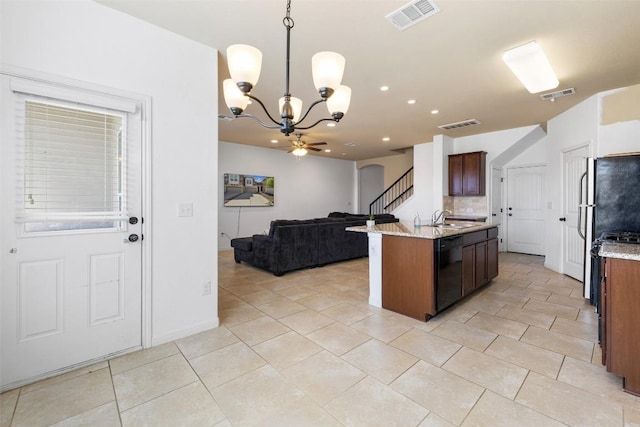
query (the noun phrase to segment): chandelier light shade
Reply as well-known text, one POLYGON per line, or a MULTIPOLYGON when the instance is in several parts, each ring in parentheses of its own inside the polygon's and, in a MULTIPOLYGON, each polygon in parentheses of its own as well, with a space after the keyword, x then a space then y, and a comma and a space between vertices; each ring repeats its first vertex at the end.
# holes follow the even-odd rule
POLYGON ((345 58, 340 54, 333 52, 319 52, 312 56, 312 72, 314 84, 317 90, 322 94, 323 90, 331 89, 335 90, 341 83, 344 71, 345 63, 345 58))
POLYGON ((534 40, 518 47, 505 51, 502 59, 530 93, 536 93, 555 88, 560 84, 543 50, 534 40))
POLYGON ((232 79, 237 83, 249 83, 252 87, 257 84, 261 70, 262 60, 262 53, 256 48, 250 45, 238 44, 227 47, 227 57, 230 74, 232 79))
POLYGON ((235 108, 239 110, 243 110, 247 107, 249 99, 244 94, 238 87, 235 82, 231 79, 225 79, 223 82, 223 89, 225 101, 228 107, 233 111, 235 108))
POLYGON ((343 85, 339 85, 336 89, 331 97, 327 101, 327 107, 330 114, 346 114, 350 105, 351 91, 349 87, 343 85))
MULTIPOLYGON (((299 130, 309 129, 324 121, 340 122, 349 107, 351 95, 351 89, 341 84, 345 66, 345 58, 340 54, 333 52, 322 52, 315 54, 312 58, 312 71, 314 84, 321 98, 311 103, 306 111, 302 114, 302 100, 291 95, 290 90, 290 34, 295 22, 290 16, 291 0, 287 0, 286 16, 283 20, 286 32, 285 88, 284 95, 279 101, 279 115, 277 119, 271 115, 261 100, 251 94, 252 90, 258 82, 262 63, 262 54, 257 48, 241 44, 229 46, 227 50, 227 59, 231 78, 223 81, 223 91, 226 103, 235 118, 246 117, 256 120, 261 126, 271 129, 278 129, 287 136, 299 130), (310 125, 301 126, 315 105, 326 102, 331 117, 322 118, 310 125), (273 124, 265 123, 254 115, 245 113, 249 100, 255 100, 273 124)), ((301 156, 306 154, 306 150, 301 149, 305 151, 294 155, 301 156)))

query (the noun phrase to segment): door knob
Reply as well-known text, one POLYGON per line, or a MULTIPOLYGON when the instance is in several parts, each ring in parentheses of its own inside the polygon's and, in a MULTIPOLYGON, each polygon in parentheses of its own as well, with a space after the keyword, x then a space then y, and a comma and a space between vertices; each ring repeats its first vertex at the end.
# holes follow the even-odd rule
POLYGON ((132 225, 134 225, 138 223, 138 218, 136 217, 130 217, 129 219, 129 223, 132 225))
POLYGON ((129 238, 124 239, 124 243, 135 242, 139 240, 139 236, 136 234, 131 234, 127 237, 129 238))
POLYGON ((513 214, 512 213, 508 213, 508 216, 513 216, 513 214))
POLYGON ((559 221, 564 222, 566 221, 566 217, 563 217, 559 218, 559 221))

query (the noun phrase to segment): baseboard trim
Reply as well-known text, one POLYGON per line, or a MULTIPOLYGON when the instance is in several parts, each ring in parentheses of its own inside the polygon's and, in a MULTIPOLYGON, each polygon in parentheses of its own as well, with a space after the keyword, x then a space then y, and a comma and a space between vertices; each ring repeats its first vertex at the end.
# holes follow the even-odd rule
POLYGON ((168 334, 156 337, 152 337, 152 347, 163 344, 183 338, 197 333, 216 328, 220 326, 219 318, 217 317, 212 321, 204 322, 187 328, 174 331, 168 334))

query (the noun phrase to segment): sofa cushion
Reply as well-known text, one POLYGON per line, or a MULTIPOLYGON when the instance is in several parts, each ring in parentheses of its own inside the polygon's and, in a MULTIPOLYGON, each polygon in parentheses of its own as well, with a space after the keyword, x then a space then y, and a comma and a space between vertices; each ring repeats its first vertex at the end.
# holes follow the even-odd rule
POLYGON ((346 218, 342 217, 324 217, 322 218, 315 218, 313 221, 318 224, 331 223, 344 223, 346 218))
POLYGON ((350 215, 344 218, 347 221, 364 221, 368 220, 368 216, 366 215, 350 215))
POLYGON ((273 220, 270 225, 269 236, 273 236, 274 235, 274 231, 277 227, 284 226, 298 225, 313 224, 313 220, 273 220))
POLYGON ((383 213, 381 214, 375 214, 374 217, 375 220, 382 219, 395 219, 395 217, 393 214, 383 213))
POLYGON ((332 212, 327 216, 330 218, 343 218, 351 214, 344 212, 332 212))

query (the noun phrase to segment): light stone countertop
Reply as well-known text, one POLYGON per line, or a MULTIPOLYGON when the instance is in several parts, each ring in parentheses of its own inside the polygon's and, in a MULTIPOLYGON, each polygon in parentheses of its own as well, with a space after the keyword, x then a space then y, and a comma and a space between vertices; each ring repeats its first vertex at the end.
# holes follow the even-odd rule
POLYGON ((618 243, 604 242, 599 251, 599 256, 603 257, 624 259, 631 260, 640 261, 640 245, 636 244, 622 243, 618 243))
POLYGON ((362 232, 367 233, 377 233, 387 235, 432 239, 436 239, 464 234, 467 233, 497 227, 493 224, 473 222, 463 222, 459 221, 447 224, 443 227, 436 227, 423 225, 419 228, 414 228, 413 224, 409 224, 401 222, 377 224, 370 228, 366 226, 361 226, 347 227, 346 231, 362 232))

